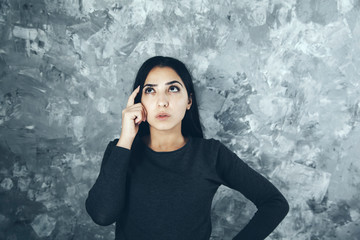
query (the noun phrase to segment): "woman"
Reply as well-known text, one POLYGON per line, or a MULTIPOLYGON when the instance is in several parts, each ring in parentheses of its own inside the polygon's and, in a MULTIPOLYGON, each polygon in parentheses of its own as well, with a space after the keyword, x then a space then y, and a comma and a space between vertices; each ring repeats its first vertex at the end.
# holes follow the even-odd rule
POLYGON ((235 154, 219 141, 214 139, 204 139, 200 122, 197 103, 191 76, 184 64, 178 60, 168 57, 156 56, 145 61, 137 73, 132 93, 129 98, 126 107, 122 112, 122 128, 120 138, 109 142, 104 154, 99 175, 86 200, 86 210, 96 224, 106 226, 116 222, 115 238, 121 240, 209 240, 211 232, 211 204, 218 187, 222 184, 240 192, 257 206, 258 210, 251 220, 233 239, 238 240, 250 240, 263 239, 270 234, 288 213, 290 207, 283 195, 264 177, 252 169, 235 154))

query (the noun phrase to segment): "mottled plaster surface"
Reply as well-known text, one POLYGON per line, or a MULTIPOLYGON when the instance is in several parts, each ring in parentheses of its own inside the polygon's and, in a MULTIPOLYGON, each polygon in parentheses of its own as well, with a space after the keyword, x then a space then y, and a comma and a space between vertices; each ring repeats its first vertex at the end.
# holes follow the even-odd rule
MULTIPOLYGON (((291 208, 287 217, 267 239, 360 239, 360 150, 359 146, 360 96, 360 2, 355 0, 314 0, 212 1, 208 0, 154 1, 137 0, 131 1, 99 0, 80 1, 58 0, 0 0, 0 239, 110 239, 114 237, 114 226, 102 227, 95 225, 85 211, 84 202, 88 191, 97 177, 101 159, 107 143, 120 135, 122 110, 126 104, 136 72, 142 62, 153 55, 166 55, 178 58, 186 63, 193 74, 205 136, 219 139, 250 165, 272 181, 287 197, 291 208)), ((222 186, 214 197, 212 213, 213 225, 212 240, 231 239, 249 220, 257 208, 239 193, 222 186)))

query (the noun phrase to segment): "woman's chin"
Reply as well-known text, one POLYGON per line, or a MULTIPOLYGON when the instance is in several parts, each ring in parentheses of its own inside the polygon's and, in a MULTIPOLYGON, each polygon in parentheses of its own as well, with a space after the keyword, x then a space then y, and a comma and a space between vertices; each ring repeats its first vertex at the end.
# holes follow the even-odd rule
POLYGON ((168 122, 160 122, 159 124, 159 122, 154 124, 153 125, 149 124, 149 127, 155 130, 160 131, 171 131, 175 129, 176 125, 173 125, 168 122))

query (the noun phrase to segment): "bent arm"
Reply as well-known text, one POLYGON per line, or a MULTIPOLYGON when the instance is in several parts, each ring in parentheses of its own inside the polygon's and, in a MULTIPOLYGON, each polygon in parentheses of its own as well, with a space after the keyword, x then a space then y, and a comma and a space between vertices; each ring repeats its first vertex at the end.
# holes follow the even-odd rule
POLYGON ((286 199, 276 187, 268 180, 259 173, 251 168, 234 153, 225 146, 226 145, 221 144, 217 162, 217 171, 220 177, 223 181, 223 185, 227 186, 242 193, 245 197, 254 203, 258 210, 249 222, 232 240, 263 240, 271 233, 286 216, 289 210, 289 205, 286 199))
POLYGON ((95 223, 104 226, 114 223, 121 212, 125 204, 126 175, 129 164, 131 151, 125 148, 116 146, 117 139, 109 142, 105 151, 102 161, 99 175, 95 183, 89 191, 85 204, 87 212, 95 223))

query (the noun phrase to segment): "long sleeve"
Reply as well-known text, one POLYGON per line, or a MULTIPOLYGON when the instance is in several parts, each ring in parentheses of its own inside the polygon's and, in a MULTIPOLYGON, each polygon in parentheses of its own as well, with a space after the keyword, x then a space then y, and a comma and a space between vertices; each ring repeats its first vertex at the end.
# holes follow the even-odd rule
POLYGON ((109 142, 103 156, 99 175, 91 189, 90 189, 85 203, 86 209, 94 222, 100 225, 105 226, 109 225, 115 222, 120 213, 123 208, 125 200, 126 178, 127 171, 129 164, 131 151, 128 149, 116 146, 118 138, 109 142))
POLYGON ((216 169, 219 176, 223 181, 223 185, 238 191, 255 204, 257 211, 249 222, 232 240, 261 240, 266 238, 278 225, 285 217, 289 210, 289 205, 287 201, 277 188, 273 184, 260 174, 251 168, 234 153, 221 143, 216 165, 216 169))

